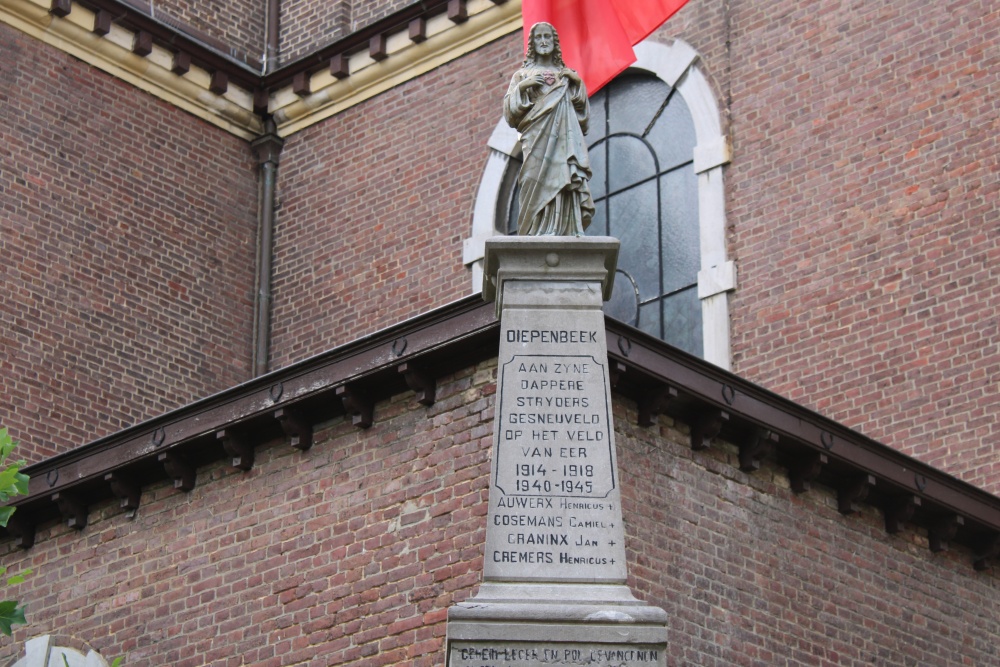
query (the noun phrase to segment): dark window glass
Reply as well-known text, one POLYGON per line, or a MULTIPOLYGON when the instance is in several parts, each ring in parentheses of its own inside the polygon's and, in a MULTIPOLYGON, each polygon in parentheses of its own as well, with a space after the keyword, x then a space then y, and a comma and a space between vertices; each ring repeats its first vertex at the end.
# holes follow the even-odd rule
MULTIPOLYGON (((648 74, 626 72, 591 98, 591 120, 587 137, 593 174, 590 187, 597 212, 586 234, 594 236, 614 236, 622 242, 612 298, 605 305, 605 313, 699 356, 703 355, 701 311, 696 282, 700 262, 697 181, 693 168, 695 133, 691 115, 683 99, 661 80, 648 74)), ((502 192, 504 210, 507 234, 516 234, 518 188, 513 180, 502 192)), ((520 168, 520 157, 514 157, 509 172, 515 177, 520 168)))

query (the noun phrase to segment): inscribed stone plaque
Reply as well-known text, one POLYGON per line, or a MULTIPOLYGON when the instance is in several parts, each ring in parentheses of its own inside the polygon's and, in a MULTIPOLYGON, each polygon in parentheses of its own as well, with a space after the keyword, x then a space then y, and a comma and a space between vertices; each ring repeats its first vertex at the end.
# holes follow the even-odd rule
MULTIPOLYGON (((505 309, 502 324, 495 426, 495 450, 491 480, 489 526, 487 532, 485 577, 492 581, 623 582, 626 575, 608 377, 602 313, 552 307, 529 310, 514 307, 505 309)), ((530 295, 531 286, 521 285, 521 291, 530 295)))
POLYGON ((616 239, 584 237, 497 237, 486 241, 484 299, 496 299, 501 331, 483 582, 475 596, 448 609, 447 667, 625 667, 666 667, 666 612, 636 599, 626 585, 626 568, 602 302, 610 295, 618 247, 616 239))
POLYGON ((537 642, 453 642, 450 648, 449 667, 565 667, 584 665, 591 667, 618 667, 635 665, 653 667, 665 664, 665 655, 662 645, 573 643, 537 642))

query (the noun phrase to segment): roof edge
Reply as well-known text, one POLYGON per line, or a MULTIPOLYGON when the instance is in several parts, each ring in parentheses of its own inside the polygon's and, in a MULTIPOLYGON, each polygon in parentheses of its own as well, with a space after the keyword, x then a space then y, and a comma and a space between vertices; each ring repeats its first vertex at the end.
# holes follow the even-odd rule
MULTIPOLYGON (((23 548, 33 545, 35 525, 61 516, 78 529, 85 527, 88 506, 117 495, 127 511, 143 486, 170 478, 184 491, 198 466, 229 457, 233 467, 250 469, 254 447, 283 436, 296 449, 309 449, 314 425, 339 416, 350 416, 355 425, 365 429, 373 423, 373 404, 412 389, 422 404, 433 404, 436 379, 497 355, 499 347, 499 324, 492 305, 473 295, 25 468, 31 478, 29 493, 11 503, 19 508, 7 530, 23 548)), ((883 510, 887 532, 895 532, 904 521, 925 529, 931 550, 942 550, 952 541, 971 549, 975 569, 987 569, 1000 555, 1000 498, 995 496, 620 322, 605 318, 613 391, 636 401, 639 425, 651 426, 659 414, 668 414, 689 425, 692 449, 709 448, 716 437, 738 446, 740 468, 752 474, 764 457, 772 457, 788 471, 792 491, 802 494, 815 481, 836 490, 841 511, 849 515, 862 500, 883 510)))

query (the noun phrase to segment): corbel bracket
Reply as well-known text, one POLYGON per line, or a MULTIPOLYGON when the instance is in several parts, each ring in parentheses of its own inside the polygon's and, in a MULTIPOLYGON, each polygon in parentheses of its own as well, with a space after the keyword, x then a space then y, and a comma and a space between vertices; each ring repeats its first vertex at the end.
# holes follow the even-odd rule
POLYGON ((789 480, 792 491, 797 494, 803 493, 810 490, 812 482, 819 476, 823 468, 829 462, 826 454, 815 452, 802 457, 794 461, 789 468, 789 480))
POLYGON ((189 492, 195 487, 196 479, 196 470, 177 452, 169 450, 159 454, 157 459, 161 464, 168 476, 174 480, 174 488, 185 492, 189 492))
POLYGON ((625 374, 627 371, 627 365, 621 362, 610 358, 608 359, 609 377, 609 382, 612 389, 616 388, 620 380, 625 374))
POLYGON ((36 525, 30 516, 26 515, 23 510, 19 510, 9 518, 6 528, 14 538, 14 545, 22 549, 29 549, 35 544, 36 525))
POLYGON ((772 444, 778 442, 778 435, 761 427, 752 427, 739 446, 739 468, 745 472, 751 472, 759 469, 761 461, 770 449, 772 444))
POLYGON ((436 381, 434 377, 426 372, 426 369, 417 366, 410 362, 403 362, 398 367, 398 372, 402 374, 409 388, 415 392, 417 400, 420 404, 428 407, 434 404, 436 397, 436 381))
POLYGON ((706 449, 710 446, 712 441, 721 431, 722 427, 729 419, 729 415, 726 411, 712 409, 698 414, 691 420, 690 429, 691 450, 698 451, 706 449))
POLYGON ((251 470, 254 464, 254 449, 253 442, 241 434, 236 433, 231 429, 222 429, 216 432, 216 438, 222 445, 224 450, 231 458, 231 463, 233 467, 245 471, 251 470))
POLYGON ((289 438, 292 447, 301 451, 307 451, 313 445, 313 431, 312 426, 302 415, 299 411, 288 408, 280 408, 274 412, 274 416, 279 422, 284 432, 289 438))
POLYGON ((361 392, 357 388, 350 385, 342 385, 336 388, 335 393, 342 401, 346 412, 351 416, 353 425, 359 428, 365 429, 370 427, 373 423, 373 403, 361 392))
POLYGON ((639 425, 645 427, 651 426, 657 423, 657 416, 665 412, 672 401, 678 397, 678 392, 676 388, 668 385, 661 385, 639 400, 638 405, 638 416, 637 420, 639 425))
POLYGON ((447 8, 447 16, 453 23, 458 24, 465 23, 468 19, 467 0, 449 0, 447 8))
POLYGON ((71 13, 72 5, 72 0, 52 0, 50 6, 49 13, 56 17, 63 18, 67 16, 71 13))
POLYGON ((965 524, 964 517, 957 515, 950 515, 940 518, 929 526, 928 531, 928 541, 930 550, 935 553, 941 552, 948 549, 948 544, 955 536, 959 528, 965 524))
POLYGON ((991 561, 996 561, 1000 556, 1000 534, 995 533, 983 540, 981 548, 977 550, 973 564, 974 569, 978 571, 983 571, 989 569, 991 561))
POLYGON ((411 41, 415 43, 420 43, 427 40, 426 18, 418 17, 411 20, 408 25, 408 36, 411 41))
POLYGON ((88 516, 88 507, 77 495, 64 491, 55 492, 51 497, 52 501, 55 502, 59 509, 68 526, 77 530, 81 530, 86 527, 88 516))
POLYGON ((903 528, 904 524, 911 519, 916 508, 920 507, 922 502, 920 497, 915 495, 904 495, 891 497, 887 499, 883 507, 885 522, 885 528, 888 533, 893 534, 900 532, 903 528))
POLYGON ((849 515, 860 511, 859 504, 864 501, 867 497, 871 488, 875 487, 876 481, 875 475, 866 474, 845 483, 838 488, 838 510, 841 514, 849 515))
POLYGON ((131 480, 125 477, 120 472, 109 472, 104 477, 105 481, 108 482, 114 495, 120 499, 120 507, 128 513, 133 513, 138 509, 140 502, 141 491, 140 487, 131 480))

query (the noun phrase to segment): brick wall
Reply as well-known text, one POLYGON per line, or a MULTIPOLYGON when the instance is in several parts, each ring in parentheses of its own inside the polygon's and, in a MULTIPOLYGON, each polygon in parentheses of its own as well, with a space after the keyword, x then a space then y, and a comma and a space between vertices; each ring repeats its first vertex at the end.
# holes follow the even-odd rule
MULTIPOLYGON (((998 153, 994 100, 1000 92, 996 15, 986 2, 971 0, 951 9, 888 1, 854 9, 836 1, 789 3, 765 9, 753 3, 690 3, 656 34, 658 39, 682 38, 698 50, 733 141, 734 158, 726 173, 730 251, 740 270, 732 310, 734 370, 747 378, 993 492, 1000 492, 1000 461, 996 455, 1000 390, 989 380, 1000 368, 997 257, 998 153)), ((283 161, 281 219, 275 364, 280 366, 451 299, 467 289, 459 258, 485 153, 483 143, 498 118, 493 109, 509 74, 517 66, 520 35, 516 34, 291 138, 283 161), (419 216, 435 220, 433 239, 414 242, 415 228, 400 215, 414 193, 381 164, 428 165, 432 160, 453 164, 419 182, 419 216), (449 92, 467 90, 472 79, 489 82, 491 94, 439 100, 441 76, 449 92), (409 224, 404 248, 420 248, 406 270, 391 241, 409 224), (462 134, 469 142, 456 154, 447 140, 438 145, 429 137, 462 134), (453 207, 434 200, 436 188, 446 188, 463 202, 453 207), (367 236, 365 220, 378 220, 387 236, 367 236), (293 304, 318 304, 311 312, 294 311, 293 304)))
POLYGON ((321 660, 327 665, 441 665, 447 607, 466 596, 479 579, 482 565, 495 361, 438 381, 438 400, 430 409, 419 406, 410 393, 376 405, 376 426, 361 432, 342 418, 317 427, 312 449, 301 454, 282 442, 257 449, 255 468, 245 474, 221 465, 199 469, 197 487, 186 495, 164 485, 144 490, 136 519, 128 520, 114 504, 91 511, 90 524, 81 534, 57 524, 42 531, 30 552, 4 554, 3 563, 26 562, 38 573, 16 591, 29 604, 31 623, 15 639, 54 631, 84 638, 105 655, 127 654, 126 664, 187 666, 240 664, 271 667, 321 660))
POLYGON ((319 48, 346 36, 350 31, 351 0, 334 0, 330 2, 316 2, 316 0, 284 0, 280 6, 280 63, 285 64, 296 60, 319 48))
POLYGON ((335 0, 331 1, 313 0, 283 0, 280 7, 281 15, 281 63, 289 63, 308 54, 403 8, 415 4, 412 0, 335 0))
POLYGON ((837 494, 821 486, 799 496, 790 491, 786 472, 769 461, 752 475, 738 470, 738 448, 718 442, 704 452, 691 452, 687 427, 660 415, 660 425, 647 429, 636 426, 635 404, 618 403, 615 414, 631 585, 636 595, 668 611, 669 664, 726 667, 733 665, 990 665, 1000 660, 1000 606, 996 597, 997 573, 974 573, 968 552, 929 552, 926 535, 908 528, 894 535, 887 534, 881 511, 863 504, 858 514, 843 517, 837 510, 837 494))
POLYGON ((367 2, 363 0, 353 0, 352 5, 352 30, 358 30, 392 13, 400 10, 407 6, 414 4, 411 0, 382 0, 379 2, 367 2))
MULTIPOLYGON (((12 572, 29 565, 37 573, 12 593, 29 603, 30 626, 16 630, 15 641, 50 632, 85 640, 108 656, 125 654, 127 664, 191 667, 251 664, 261 667, 306 664, 442 666, 446 608, 472 594, 481 577, 495 378, 495 360, 441 379, 437 404, 423 409, 408 392, 376 405, 374 427, 361 432, 340 418, 318 426, 313 449, 301 454, 279 441, 258 449, 254 470, 243 474, 220 464, 199 470, 197 487, 187 495, 162 485, 145 489, 137 516, 130 520, 110 505, 92 509, 90 525, 80 534, 60 524, 41 527, 35 548, 2 557, 12 572)), ((637 428, 634 404, 615 399, 631 584, 641 597, 669 611, 670 665, 828 665, 995 664, 1000 624, 996 573, 974 573, 966 553, 930 554, 920 536, 908 531, 887 537, 874 511, 847 518, 836 513, 833 495, 822 489, 794 497, 781 471, 767 468, 747 476, 731 465, 734 451, 722 446, 693 455, 682 430, 661 417, 660 428, 637 428)))
MULTIPOLYGON (((1000 366, 997 258, 998 160, 995 101, 999 93, 998 17, 986 0, 966 0, 952 7, 885 1, 855 7, 833 0, 770 4, 692 2, 658 33, 658 39, 683 38, 698 50, 733 140, 734 158, 726 173, 730 250, 741 276, 732 311, 734 369, 754 381, 994 492, 1000 491, 1000 464, 996 452, 1000 391, 991 380, 1000 366)), ((499 98, 519 59, 519 35, 512 35, 293 136, 282 159, 276 278, 274 366, 282 366, 465 294, 469 283, 460 259, 489 134, 499 117, 499 98)), ((122 364, 108 375, 116 380, 81 390, 93 397, 71 408, 40 404, 37 423, 72 424, 59 441, 83 440, 84 422, 105 422, 101 434, 184 400, 162 399, 164 393, 194 397, 239 380, 196 380, 186 394, 181 379, 230 364, 211 351, 212 362, 188 358, 167 382, 122 364), (149 408, 117 408, 123 397, 149 408)), ((207 178, 191 177, 179 193, 213 178, 240 179, 239 186, 205 199, 209 217, 250 219, 249 165, 245 147, 162 105, 148 103, 141 123, 165 126, 163 137, 208 133, 213 139, 192 141, 214 163, 207 178)), ((336 23, 358 27, 401 7, 399 2, 361 3, 282 2, 284 17, 285 55, 309 50, 331 36, 336 23)), ((86 74, 36 80, 44 99, 90 97, 95 113, 66 113, 78 129, 47 107, 48 147, 63 141, 62 134, 99 132, 80 119, 107 115, 116 95, 146 99, 122 84, 106 82, 93 92, 86 74)), ((67 360, 31 347, 57 344, 33 340, 21 366, 86 369, 97 363, 67 360)), ((14 401, 50 394, 56 380, 35 380, 14 401)), ((17 58, 52 58, 42 47, 18 40, 17 58)), ((138 328, 132 307, 120 304, 110 319, 138 328)), ((257 29, 205 18, 221 32, 248 35, 257 29)), ((141 190, 148 186, 125 168, 111 181, 141 190)), ((184 338, 184 328, 167 322, 156 338, 184 338)), ((164 8, 194 22, 195 10, 179 2, 164 8)), ((240 280, 225 280, 246 303, 247 272, 240 280)), ((215 243, 247 250, 248 229, 243 225, 240 240, 215 243)), ((5 80, 22 82, 23 68, 4 68, 5 80)), ((181 163, 179 153, 158 147, 164 162, 181 163)), ((62 196, 53 210, 73 209, 72 195, 62 196)), ((150 154, 147 138, 126 159, 150 154)), ((212 17, 213 4, 197 3, 198 16, 212 17)), ((261 21, 248 5, 238 21, 261 21)), ((166 206, 188 211, 189 204, 177 198, 166 206)), ((38 425, 34 440, 53 439, 38 425)), ((212 346, 191 345, 195 358, 212 346)), ((4 149, 15 164, 13 139, 4 149)), ((6 86, 13 98, 29 94, 6 86)), ((247 332, 246 323, 224 328, 247 332)), ((253 261, 245 254, 232 267, 253 261)), ((146 248, 162 242, 159 231, 146 248)), ((22 326, 24 339, 38 337, 22 326)))
POLYGON ((21 444, 19 454, 34 462, 245 380, 249 369, 256 215, 256 189, 253 164, 247 144, 91 67, 0 24, 0 279, 5 293, 0 302, 0 366, 3 370, 0 421, 21 444))
POLYGON ((152 1, 153 16, 172 25, 191 28, 214 39, 219 40, 235 51, 241 60, 248 56, 262 62, 266 39, 266 0, 157 0, 152 1))
POLYGON ((734 366, 738 374, 993 492, 999 492, 1000 389, 994 380, 1000 370, 1000 211, 1000 148, 996 101, 1000 95, 1000 15, 988 0, 941 5, 916 1, 863 3, 834 2, 735 3, 733 9, 732 133, 735 157, 727 175, 732 246, 741 277, 732 315, 734 366))
POLYGON ((469 294, 472 277, 462 263, 462 242, 470 233, 474 199, 487 154, 486 141, 501 115, 502 99, 510 73, 517 69, 516 35, 489 45, 455 63, 448 64, 290 137, 281 158, 278 193, 281 204, 276 228, 273 368, 279 368, 469 294))

